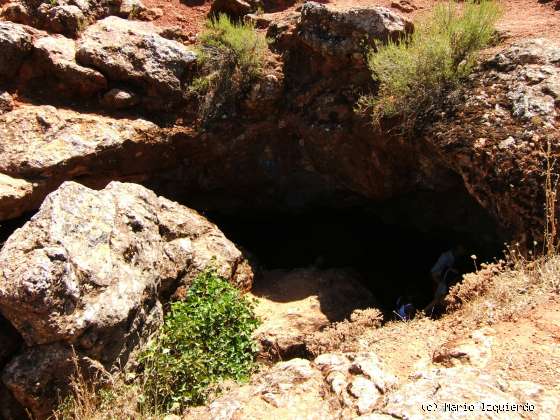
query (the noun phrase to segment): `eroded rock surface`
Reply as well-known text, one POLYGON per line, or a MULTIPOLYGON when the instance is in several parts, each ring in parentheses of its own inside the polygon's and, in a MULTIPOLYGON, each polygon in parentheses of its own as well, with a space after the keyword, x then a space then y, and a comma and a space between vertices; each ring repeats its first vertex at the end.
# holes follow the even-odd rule
POLYGON ((341 9, 314 2, 306 2, 303 6, 301 12, 301 19, 297 28, 299 37, 311 50, 324 56, 332 56, 345 60, 349 58, 360 61, 364 58, 364 43, 373 44, 391 39, 395 40, 412 31, 413 27, 412 23, 408 20, 383 7, 354 7, 341 9))
POLYGON ((49 417, 57 402, 61 396, 68 394, 70 387, 67 379, 75 373, 77 365, 84 380, 90 380, 97 379, 102 383, 107 374, 105 370, 101 364, 76 352, 69 346, 58 343, 50 345, 36 347, 25 350, 14 358, 10 362, 4 369, 1 376, 2 381, 18 402, 32 413, 35 418, 42 419, 49 417))
POLYGON ((12 78, 17 72, 23 61, 30 53, 32 49, 32 33, 23 26, 9 22, 4 22, 0 21, 0 79, 4 81, 12 78))
POLYGON ((77 64, 75 59, 76 51, 75 40, 60 36, 47 36, 38 38, 33 45, 33 54, 24 71, 25 77, 39 79, 36 83, 41 83, 43 88, 48 84, 54 92, 58 92, 67 95, 84 99, 107 89, 107 81, 101 73, 91 68, 84 67, 77 64))
POLYGON ((7 240, 0 252, 0 310, 31 348, 14 357, 1 375, 4 383, 19 401, 41 419, 54 403, 49 383, 68 382, 67 370, 55 368, 69 358, 66 350, 62 351, 59 345, 74 346, 78 354, 101 363, 107 368, 124 367, 129 355, 144 338, 162 323, 162 312, 159 297, 162 293, 168 295, 179 287, 188 286, 198 273, 211 265, 241 290, 251 288, 252 272, 241 253, 216 227, 194 211, 165 199, 138 185, 114 182, 102 191, 91 190, 77 183, 67 182, 47 197, 37 214, 7 240), (34 353, 42 358, 35 360, 34 353))
POLYGON ((505 379, 501 372, 487 368, 492 352, 494 329, 484 328, 472 332, 471 337, 465 337, 462 341, 446 345, 447 360, 455 359, 455 363, 432 362, 429 354, 420 354, 416 364, 417 369, 412 375, 398 378, 377 355, 371 351, 353 352, 337 352, 321 354, 312 361, 297 359, 279 363, 256 375, 249 385, 239 386, 226 393, 207 406, 189 411, 186 417, 194 419, 211 418, 219 419, 258 418, 308 418, 388 420, 393 418, 412 419, 432 418, 437 419, 461 418, 468 419, 513 419, 532 418, 555 419, 560 408, 560 393, 553 387, 541 385, 535 382, 505 379), (317 410, 317 417, 312 413, 312 409, 317 410), (471 403, 474 409, 467 408, 471 403), (513 404, 517 407, 508 410, 513 404))
POLYGON ((82 114, 74 111, 47 106, 24 105, 0 117, 0 220, 19 216, 24 212, 37 208, 46 194, 55 189, 64 181, 79 177, 82 181, 94 185, 102 186, 110 180, 138 176, 173 162, 171 140, 158 126, 145 120, 117 119, 91 114, 82 114))
POLYGON ((70 37, 76 37, 89 25, 100 19, 112 15, 119 15, 123 17, 140 17, 148 11, 140 1, 122 0, 58 0, 54 2, 45 2, 41 0, 13 0, 5 4, 2 9, 2 17, 7 20, 28 25, 51 32, 63 34, 70 37))
POLYGON ((543 39, 522 41, 508 48, 482 64, 480 71, 473 74, 471 82, 449 107, 427 136, 429 141, 435 145, 441 160, 445 161, 461 175, 469 191, 491 214, 520 239, 530 244, 532 240, 540 240, 544 227, 543 207, 545 202, 544 189, 547 149, 550 141, 550 159, 558 155, 560 142, 558 127, 560 112, 560 46, 543 39))
POLYGON ((102 72, 110 81, 130 82, 143 90, 144 102, 145 106, 155 109, 168 109, 178 104, 182 100, 184 80, 196 60, 195 52, 175 41, 169 40, 158 35, 154 27, 149 24, 124 20, 117 17, 109 17, 98 22, 90 27, 83 33, 78 42, 77 59, 80 64, 97 69, 102 72))

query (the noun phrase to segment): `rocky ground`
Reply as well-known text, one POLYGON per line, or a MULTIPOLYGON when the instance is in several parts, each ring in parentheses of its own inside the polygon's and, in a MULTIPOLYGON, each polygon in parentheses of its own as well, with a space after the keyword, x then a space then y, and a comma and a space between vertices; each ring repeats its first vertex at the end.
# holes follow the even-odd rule
MULTIPOLYGON (((413 30, 413 21, 431 8, 433 1, 340 0, 329 3, 237 0, 208 2, 144 0, 60 0, 54 3, 37 0, 0 1, 0 220, 4 223, 0 261, 0 417, 22 419, 24 407, 37 419, 49 417, 59 393, 67 392, 74 354, 85 373, 102 377, 122 369, 147 336, 161 324, 163 308, 171 298, 180 298, 195 274, 211 265, 244 292, 252 288, 253 270, 242 251, 194 209, 252 216, 280 209, 285 212, 384 204, 386 214, 398 214, 404 224, 438 226, 459 225, 480 237, 489 233, 475 224, 480 211, 490 215, 503 238, 516 238, 525 245, 542 239, 546 154, 553 162, 560 153, 560 12, 556 1, 510 0, 499 28, 502 41, 484 54, 480 66, 462 91, 453 93, 429 129, 412 139, 372 127, 367 117, 354 111, 361 93, 376 91, 364 58, 363 42, 384 42, 413 30), (270 40, 262 77, 238 97, 234 107, 207 127, 201 127, 188 87, 197 73, 197 36, 208 14, 217 11, 252 21, 270 40), (452 191, 466 191, 462 208, 431 212, 446 205, 452 191), (434 202, 395 201, 418 191, 429 192, 434 202)), ((250 382, 186 416, 220 418, 435 418, 422 409, 422 404, 475 401, 534 403, 538 414, 526 413, 525 418, 556 418, 558 413, 558 296, 539 299, 537 308, 523 306, 518 319, 497 318, 488 329, 473 314, 395 324, 379 329, 381 315, 374 310, 352 313, 357 308, 374 306, 375 300, 353 271, 315 268, 261 272, 252 291, 259 302, 258 311, 266 321, 258 332, 262 358, 270 365, 250 382)), ((510 413, 489 413, 494 418, 512 418, 510 413)))

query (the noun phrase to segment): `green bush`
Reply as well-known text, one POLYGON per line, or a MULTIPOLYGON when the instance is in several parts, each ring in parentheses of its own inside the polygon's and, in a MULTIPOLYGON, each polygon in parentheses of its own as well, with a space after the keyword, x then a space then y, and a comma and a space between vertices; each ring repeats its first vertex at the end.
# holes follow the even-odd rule
POLYGON ((472 72, 476 64, 476 52, 490 44, 494 35, 494 26, 502 11, 496 2, 487 0, 470 0, 460 5, 454 2, 437 5, 431 14, 416 25, 416 29, 414 33, 397 42, 390 41, 387 45, 381 46, 377 51, 371 50, 368 55, 368 64, 374 79, 380 83, 377 95, 361 97, 359 107, 372 113, 374 123, 378 125, 383 118, 399 116, 402 120, 401 128, 406 132, 410 132, 418 126, 430 112, 443 102, 446 94, 472 72))
POLYGON ((261 75, 267 48, 267 43, 265 37, 254 29, 254 25, 247 23, 238 23, 231 21, 227 15, 221 14, 216 18, 208 20, 200 37, 199 58, 200 76, 195 79, 189 89, 200 97, 200 108, 199 112, 203 123, 207 123, 223 112, 231 112, 235 100, 261 75))
POLYGON ((219 382, 225 379, 246 380, 254 368, 256 345, 252 339, 252 334, 259 323, 253 312, 253 302, 249 300, 225 280, 219 277, 212 271, 206 271, 196 278, 189 290, 185 301, 173 302, 158 336, 153 339, 141 356, 140 361, 144 368, 144 397, 147 403, 158 411, 175 409, 203 403, 219 382))

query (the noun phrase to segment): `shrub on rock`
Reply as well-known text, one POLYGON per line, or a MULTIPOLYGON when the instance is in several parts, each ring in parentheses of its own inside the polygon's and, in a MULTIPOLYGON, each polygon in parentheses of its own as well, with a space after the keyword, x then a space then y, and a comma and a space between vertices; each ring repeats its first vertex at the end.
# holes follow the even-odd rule
POLYGON ((198 275, 188 291, 185 301, 179 301, 171 303, 171 311, 166 317, 162 330, 143 353, 141 360, 144 367, 145 397, 150 405, 161 406, 167 411, 174 406, 183 406, 203 403, 212 386, 224 379, 245 380, 254 368, 256 344, 251 337, 259 322, 253 312, 253 303, 248 299, 240 295, 238 290, 210 269, 198 275))
POLYGON ((54 406, 50 384, 68 384, 69 369, 55 369, 65 364, 68 347, 73 346, 78 358, 86 358, 107 368, 124 369, 130 355, 162 322, 162 296, 168 296, 179 286, 188 287, 200 272, 212 264, 222 276, 241 290, 251 288, 252 273, 242 254, 216 227, 194 211, 156 195, 140 185, 112 182, 103 191, 95 191, 72 182, 67 182, 47 197, 37 214, 7 240, 0 252, 0 311, 22 337, 27 347, 12 358, 2 373, 2 380, 18 400, 40 418, 54 406), (14 369, 20 359, 29 365, 28 370, 14 369), (36 385, 32 378, 47 378, 36 385), (63 352, 52 346, 56 344, 66 348, 63 352))

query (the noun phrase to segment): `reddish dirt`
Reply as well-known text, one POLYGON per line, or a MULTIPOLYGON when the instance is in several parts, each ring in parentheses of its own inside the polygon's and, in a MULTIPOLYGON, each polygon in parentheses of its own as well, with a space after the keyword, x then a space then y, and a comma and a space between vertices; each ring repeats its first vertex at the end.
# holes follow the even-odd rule
POLYGON ((191 36, 198 33, 203 27, 211 6, 212 0, 143 0, 144 4, 150 8, 160 8, 163 12, 163 16, 153 22, 159 26, 172 27, 179 27, 186 35, 191 36))
POLYGON ((494 327, 496 331, 495 344, 492 349, 493 357, 488 369, 492 371, 501 372, 509 380, 527 380, 554 387, 560 387, 560 311, 558 299, 552 299, 547 303, 534 308, 523 318, 515 322, 507 322, 501 323, 494 327))
MULTIPOLYGON (((544 4, 539 3, 538 0, 502 0, 505 13, 498 26, 500 30, 505 31, 507 36, 506 43, 529 37, 543 37, 560 42, 560 10, 555 10, 560 4, 560 0, 553 0, 544 4)), ((153 22, 162 26, 176 26, 182 28, 185 34, 190 35, 198 33, 202 28, 210 10, 211 0, 143 0, 147 7, 157 7, 163 10, 163 16, 153 22)), ((438 2, 433 0, 409 0, 417 9, 408 13, 391 6, 394 0, 335 0, 322 2, 339 8, 362 6, 384 6, 392 9, 414 20, 430 10, 438 2)), ((285 11, 267 14, 273 18, 294 10, 300 7, 303 2, 299 1, 285 11)))

